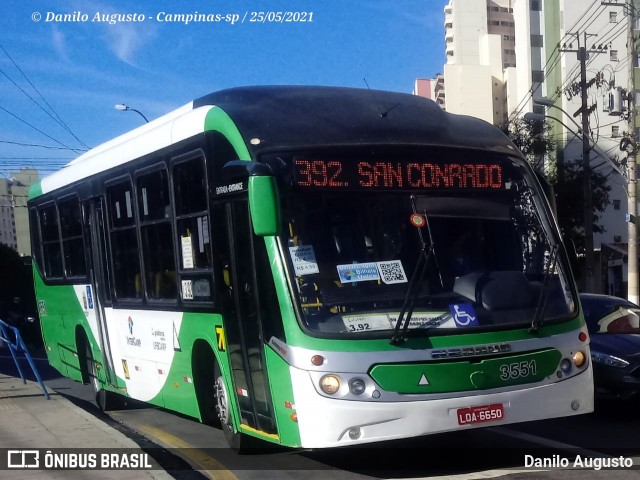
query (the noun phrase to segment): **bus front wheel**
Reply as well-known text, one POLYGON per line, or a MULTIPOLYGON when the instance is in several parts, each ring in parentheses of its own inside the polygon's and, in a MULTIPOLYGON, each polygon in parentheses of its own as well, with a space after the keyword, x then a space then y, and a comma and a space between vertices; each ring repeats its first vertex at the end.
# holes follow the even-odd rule
POLYGON ((215 369, 215 379, 214 388, 216 413, 226 440, 231 448, 238 451, 242 450, 245 439, 242 433, 234 431, 233 420, 230 408, 230 398, 225 383, 224 379, 220 372, 219 368, 216 364, 215 369))

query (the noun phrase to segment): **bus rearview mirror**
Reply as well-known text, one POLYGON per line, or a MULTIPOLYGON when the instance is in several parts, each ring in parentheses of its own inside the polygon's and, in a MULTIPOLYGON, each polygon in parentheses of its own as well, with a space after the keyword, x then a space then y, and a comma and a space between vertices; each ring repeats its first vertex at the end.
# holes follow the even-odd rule
POLYGON ((280 224, 280 214, 278 189, 274 177, 270 176, 251 176, 249 179, 248 189, 249 195, 249 205, 254 232, 258 236, 270 236, 279 234, 280 224))

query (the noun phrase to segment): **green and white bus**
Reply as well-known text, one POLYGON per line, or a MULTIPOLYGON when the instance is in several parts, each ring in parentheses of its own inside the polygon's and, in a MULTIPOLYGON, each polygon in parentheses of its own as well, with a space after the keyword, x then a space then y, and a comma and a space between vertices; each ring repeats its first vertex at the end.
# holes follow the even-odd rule
POLYGON ((29 203, 38 309, 49 362, 65 376, 93 385, 101 408, 124 395, 220 426, 231 446, 240 447, 249 436, 291 447, 333 447, 592 412, 593 390, 588 337, 566 254, 544 188, 522 156, 501 132, 479 119, 449 114, 427 99, 398 93, 331 87, 272 87, 236 88, 213 93, 89 151, 31 188, 29 203))

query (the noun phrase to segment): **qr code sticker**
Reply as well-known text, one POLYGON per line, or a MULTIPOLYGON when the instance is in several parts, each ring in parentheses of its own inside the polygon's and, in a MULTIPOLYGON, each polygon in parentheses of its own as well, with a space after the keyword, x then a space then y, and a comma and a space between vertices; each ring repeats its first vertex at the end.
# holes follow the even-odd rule
POLYGON ((400 260, 395 260, 393 261, 377 262, 378 269, 383 283, 388 284, 405 283, 407 282, 407 278, 401 262, 400 260))

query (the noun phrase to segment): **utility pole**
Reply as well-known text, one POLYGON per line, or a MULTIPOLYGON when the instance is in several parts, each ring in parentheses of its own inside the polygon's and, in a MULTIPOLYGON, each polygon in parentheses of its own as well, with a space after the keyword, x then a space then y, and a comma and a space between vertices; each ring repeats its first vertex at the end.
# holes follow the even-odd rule
MULTIPOLYGON (((633 60, 630 64, 630 72, 628 80, 629 135, 631 140, 627 147, 628 205, 628 280, 627 297, 631 302, 638 304, 639 297, 638 286, 638 263, 637 240, 637 227, 636 223, 637 215, 636 184, 636 124, 634 66, 633 60)), ((634 0, 628 0, 628 24, 627 47, 630 58, 634 58, 635 50, 635 44, 633 34, 633 23, 635 15, 635 9, 634 0)))
MULTIPOLYGON (((559 49, 564 52, 576 52, 580 65, 580 83, 581 107, 574 115, 574 117, 581 113, 582 127, 582 155, 583 177, 583 202, 585 257, 585 276, 584 291, 589 292, 596 292, 596 285, 594 274, 594 251, 593 228, 593 204, 591 180, 589 128, 589 115, 596 106, 588 107, 588 89, 595 81, 587 82, 586 62, 588 53, 602 53, 602 50, 587 50, 585 46, 580 45, 580 33, 575 33, 578 45, 578 50, 566 49, 559 49)), ((584 33, 584 45, 587 43, 588 34, 584 33)))
MULTIPOLYGON (((586 279, 585 290, 588 292, 594 292, 595 283, 593 266, 594 262, 593 219, 593 205, 591 181, 590 153, 589 134, 589 111, 587 103, 588 95, 587 87, 586 68, 587 53, 586 48, 583 46, 579 47, 578 58, 580 62, 581 76, 580 84, 581 90, 582 139, 583 186, 584 192, 584 230, 586 279)), ((586 43, 586 33, 585 35, 585 45, 586 43)))

